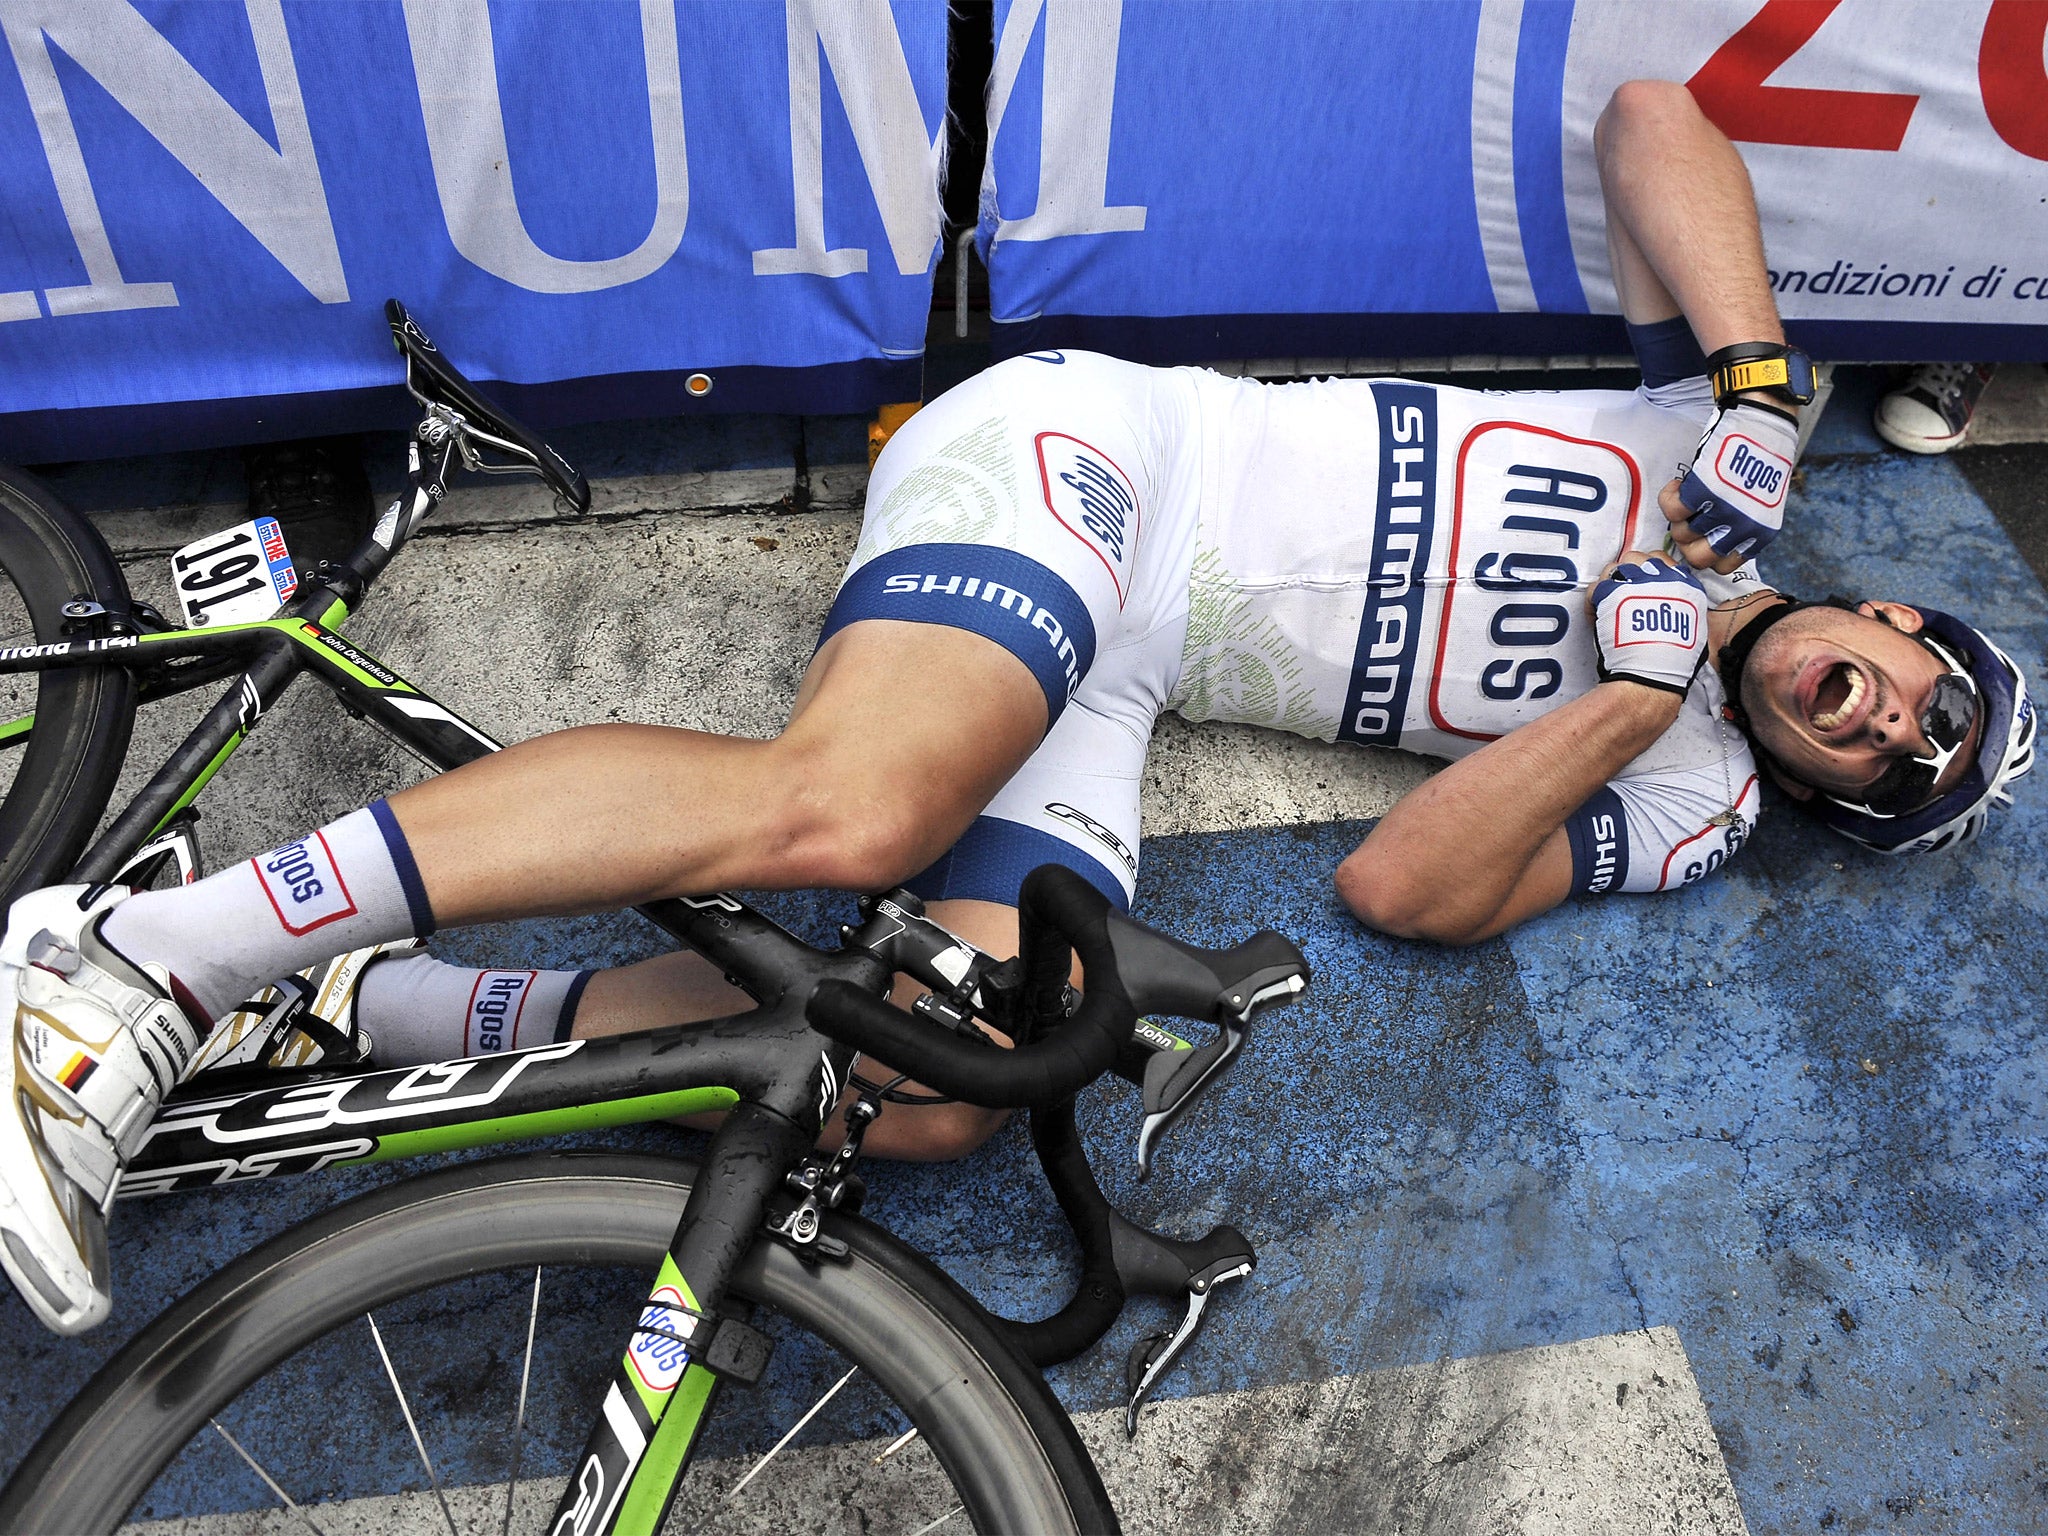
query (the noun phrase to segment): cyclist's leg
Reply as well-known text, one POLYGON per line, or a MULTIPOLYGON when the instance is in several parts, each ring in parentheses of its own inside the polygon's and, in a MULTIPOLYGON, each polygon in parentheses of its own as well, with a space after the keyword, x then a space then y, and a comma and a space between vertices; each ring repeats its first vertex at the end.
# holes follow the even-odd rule
POLYGON ((955 627, 882 621, 848 624, 815 656, 803 707, 781 737, 756 742, 658 726, 587 726, 526 742, 331 824, 317 833, 183 889, 144 893, 110 911, 101 933, 123 958, 162 968, 192 1018, 217 1018, 273 978, 346 951, 483 920, 600 910, 728 886, 881 888, 900 881, 942 850, 1039 741, 1048 706, 1028 667, 994 641, 955 627))
MULTIPOLYGON (((743 1013, 753 1006, 748 995, 725 980, 718 968, 694 953, 681 951, 594 974, 582 992, 571 1031, 574 1038, 594 1038, 743 1013)), ((868 1155, 899 1160, 947 1161, 974 1151, 1006 1121, 1009 1112, 956 1103, 925 1106, 893 1104, 873 1126, 863 1144, 868 1155)), ((926 908, 933 921, 988 953, 1004 957, 1017 952, 1018 922, 1015 906, 983 901, 939 901, 926 908)), ((906 979, 899 981, 894 1000, 906 1008, 923 987, 906 979)), ((835 1148, 843 1134, 843 1122, 835 1120, 828 1125, 820 1144, 835 1148)), ((887 1081, 894 1071, 876 1063, 861 1069, 869 1080, 887 1081)), ((714 1129, 721 1116, 704 1114, 686 1122, 703 1129, 714 1129)), ((915 1082, 903 1085, 908 1092, 924 1091, 915 1082)))
POLYGON ((1136 612, 1183 593, 1191 520, 1156 516, 1193 508, 1181 475, 1140 540, 1138 508, 1156 489, 1116 467, 1188 458, 1184 411, 1163 428, 1156 407, 1172 376, 1077 354, 1066 367, 1003 365, 951 393, 897 434, 871 483, 864 533, 788 729, 772 742, 746 741, 656 726, 591 726, 530 741, 418 786, 275 853, 181 891, 146 893, 108 916, 105 940, 140 966, 161 966, 191 1017, 214 1018, 271 978, 346 950, 478 921, 606 909, 729 886, 874 888, 896 883, 944 850, 1033 749, 1087 673, 1097 644, 1110 645, 1136 612))
POLYGON ((523 916, 600 910, 734 886, 880 888, 912 874, 945 848, 1035 747, 1045 730, 1046 702, 1032 673, 1000 644, 961 629, 883 620, 853 624, 833 635, 813 660, 796 713, 782 735, 765 742, 657 726, 592 726, 539 737, 393 796, 389 803, 410 848, 438 925, 451 926, 523 916))

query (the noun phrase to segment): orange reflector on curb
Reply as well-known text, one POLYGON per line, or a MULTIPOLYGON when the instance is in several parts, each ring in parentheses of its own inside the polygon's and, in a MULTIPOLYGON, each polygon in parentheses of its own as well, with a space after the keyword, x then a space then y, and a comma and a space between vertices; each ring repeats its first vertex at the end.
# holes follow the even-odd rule
POLYGON ((882 450, 896 431, 920 409, 922 401, 882 405, 868 428, 868 461, 871 471, 882 450))

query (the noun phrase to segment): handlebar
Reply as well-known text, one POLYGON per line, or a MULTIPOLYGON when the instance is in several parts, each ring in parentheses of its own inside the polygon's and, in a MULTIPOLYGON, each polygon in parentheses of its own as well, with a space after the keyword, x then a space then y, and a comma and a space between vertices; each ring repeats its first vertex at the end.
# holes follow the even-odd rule
POLYGON ((942 1032, 847 982, 821 983, 806 1006, 807 1020, 822 1034, 885 1061, 945 1095, 990 1107, 1011 1108, 1058 1103, 1110 1070, 1135 1027, 1138 1012, 1123 987, 1107 920, 1112 913, 1105 897, 1070 869, 1047 865, 1027 876, 1020 894, 1020 945, 1028 1017, 1042 1020, 1054 1013, 1068 974, 1070 953, 1079 957, 1088 986, 1076 1012, 1006 1052, 942 1032))
POLYGON ((1310 969, 1294 944, 1269 930, 1227 950, 1203 950, 1151 930, 1112 910, 1106 898, 1073 871, 1049 864, 1031 872, 1020 891, 1020 958, 1000 966, 923 918, 917 901, 901 891, 862 901, 863 926, 844 930, 847 940, 933 987, 915 1016, 848 982, 823 982, 805 1004, 811 1028, 911 1075, 949 1097, 994 1107, 1030 1107, 1033 1148, 1082 1250, 1082 1277, 1069 1301, 1051 1316, 1029 1323, 997 1318, 998 1327, 1025 1358, 1042 1367, 1079 1355, 1109 1331, 1132 1293, 1180 1299, 1186 1311, 1176 1328, 1139 1340, 1126 1360, 1126 1433, 1135 1434, 1139 1408, 1196 1339, 1217 1288, 1247 1276, 1257 1264, 1252 1246, 1235 1227, 1219 1226, 1196 1240, 1173 1239, 1135 1226, 1109 1205, 1092 1173, 1075 1124, 1075 1094, 1110 1069, 1141 1083, 1145 1113, 1137 1150, 1141 1178, 1162 1135, 1238 1057, 1257 1008, 1296 997, 1307 985, 1310 969), (1220 1027, 1215 1041, 1193 1048, 1154 1026, 1138 1032, 1141 1011, 1208 1020, 1220 1027), (1015 1049, 1002 1051, 971 1029, 969 1012, 999 1022, 1015 1036, 1015 1049), (1084 972, 1080 1003, 1067 1013, 1074 957, 1084 972))
POLYGON ((1156 932, 1114 911, 1102 893, 1069 869, 1047 864, 1026 877, 1019 900, 1024 1029, 1013 1050, 996 1052, 982 1042, 947 1034, 848 983, 824 982, 807 1004, 807 1019, 818 1032, 891 1064, 944 1095, 991 1107, 1012 1108, 1056 1104, 1120 1064, 1141 1013, 1158 1012, 1206 1020, 1225 1027, 1221 1041, 1198 1050, 1160 1053, 1144 1071, 1149 1145, 1235 1057, 1251 1014, 1267 1002, 1293 999, 1309 982, 1309 967, 1294 944, 1270 930, 1228 950, 1203 950, 1156 932), (1071 957, 1079 957, 1085 982, 1081 1002, 1070 1016, 1061 1016, 1071 957))

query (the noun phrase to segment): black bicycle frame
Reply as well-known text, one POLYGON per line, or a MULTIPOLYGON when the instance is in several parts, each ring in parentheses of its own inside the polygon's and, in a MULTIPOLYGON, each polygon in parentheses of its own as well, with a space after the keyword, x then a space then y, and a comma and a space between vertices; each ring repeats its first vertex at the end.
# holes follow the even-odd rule
MULTIPOLYGON (((740 1261, 768 1232, 812 1258, 826 1256, 817 1183, 795 1180, 849 1079, 856 1051, 812 1030, 803 1011, 820 986, 837 980, 879 997, 900 968, 941 989, 953 983, 886 947, 818 951, 730 894, 647 903, 637 910, 749 991, 756 1011, 706 1023, 396 1070, 352 1074, 306 1073, 232 1093, 221 1076, 173 1093, 123 1177, 123 1195, 161 1193, 713 1110, 726 1111, 550 1530, 553 1536, 610 1536, 659 1530, 726 1366, 729 1321, 716 1315, 740 1261)), ((0 674, 112 663, 137 670, 144 699, 204 686, 239 666, 241 674, 79 862, 71 878, 88 884, 118 879, 167 832, 258 722, 305 672, 433 767, 448 771, 500 749, 492 738, 343 637, 337 628, 441 496, 459 439, 432 403, 412 446, 410 488, 347 560, 312 571, 293 600, 267 621, 170 630, 146 610, 114 615, 83 604, 77 639, 0 650, 0 674)), ((1157 1362, 1171 1362, 1199 1323, 1210 1285, 1250 1271, 1250 1247, 1227 1226, 1194 1243, 1161 1238, 1125 1223, 1104 1200, 1081 1151, 1069 1101, 1033 1115, 1033 1145, 1084 1250, 1084 1285, 1063 1312, 1033 1325, 999 1324, 1028 1359, 1063 1360, 1100 1336, 1121 1309, 1127 1284, 1192 1300, 1187 1320, 1157 1362)), ((1115 1070, 1149 1086, 1152 1054, 1188 1052, 1186 1042, 1148 1025, 1133 1040, 1115 1070)), ((31 726, 15 721, 0 743, 18 742, 31 726)), ((956 942, 932 928, 939 949, 956 942)))
MULTIPOLYGON (((558 1536, 597 1536, 659 1529, 719 1380, 699 1362, 719 1325, 716 1313, 738 1264, 762 1235, 771 1205, 812 1148, 848 1077, 855 1052, 810 1031, 802 1005, 822 980, 843 980, 881 994, 893 971, 866 951, 820 952, 729 894, 647 903, 640 913, 740 981, 761 1006, 749 1015, 600 1042, 577 1042, 399 1071, 304 1079, 239 1095, 173 1094, 124 1178, 124 1194, 155 1193, 715 1109, 727 1110, 551 1529, 558 1536)), ((110 882, 181 815, 262 717, 309 671, 348 706, 443 772, 499 750, 499 743, 342 636, 337 629, 428 510, 440 502, 455 443, 444 437, 430 465, 413 449, 410 490, 344 563, 319 568, 273 619, 200 630, 143 629, 134 615, 94 614, 100 633, 0 652, 0 673, 112 663, 137 669, 157 696, 219 679, 222 660, 241 662, 242 673, 81 859, 72 880, 110 882)))

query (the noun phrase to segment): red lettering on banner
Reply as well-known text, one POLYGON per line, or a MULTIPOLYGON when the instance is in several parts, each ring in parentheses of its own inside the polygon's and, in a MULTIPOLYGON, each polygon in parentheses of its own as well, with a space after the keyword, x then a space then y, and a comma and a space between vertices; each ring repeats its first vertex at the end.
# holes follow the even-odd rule
POLYGON ((2048 64, 2044 64, 2044 45, 2048 45, 2048 4, 2041 0, 1993 0, 1980 47, 1980 88, 1987 117, 2000 138, 2016 151, 2035 159, 2048 160, 2048 64))
POLYGON ((1897 151, 1919 100, 1919 95, 1770 86, 1763 83, 1813 37, 1841 0, 1767 0, 1760 11, 1715 52, 1686 84, 1706 116, 1733 140, 1818 147, 1897 151))

